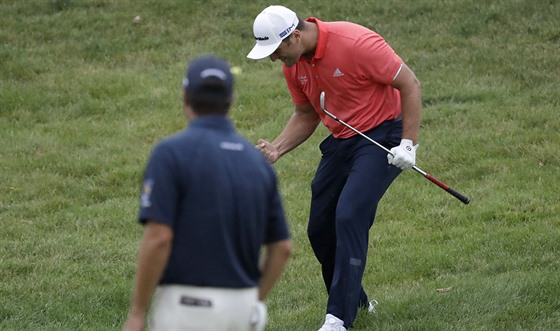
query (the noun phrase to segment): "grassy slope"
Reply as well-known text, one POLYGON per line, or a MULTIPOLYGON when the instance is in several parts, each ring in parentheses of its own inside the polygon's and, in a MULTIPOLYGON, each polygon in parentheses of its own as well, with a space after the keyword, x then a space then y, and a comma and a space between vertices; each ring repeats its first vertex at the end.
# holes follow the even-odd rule
MULTIPOLYGON (((251 20, 268 2, 178 1, 44 1, 3 1, 0 5, 0 176, 0 329, 118 329, 125 316, 131 288, 140 228, 134 223, 139 182, 147 155, 154 141, 185 127, 180 108, 179 86, 186 61, 196 55, 215 52, 244 69, 237 81, 237 101, 231 115, 240 131, 252 141, 277 135, 292 110, 278 63, 248 61, 245 56, 251 46, 251 20), (136 14, 143 18, 138 24, 131 22, 136 14)), ((370 238, 371 251, 363 286, 382 303, 375 317, 360 315, 355 329, 468 330, 554 329, 560 322, 558 196, 560 124, 557 114, 559 103, 560 33, 556 22, 560 11, 558 1, 426 1, 387 1, 347 2, 286 1, 301 17, 314 16, 326 20, 351 20, 379 31, 416 72, 424 87, 424 114, 418 165, 472 198, 472 204, 466 207, 413 172, 403 174, 385 196, 370 238)), ((317 145, 327 132, 322 128, 308 141, 276 164, 295 243, 295 253, 284 277, 270 299, 270 330, 312 330, 320 325, 326 299, 317 264, 308 245, 305 233, 310 183, 318 157, 317 145)))

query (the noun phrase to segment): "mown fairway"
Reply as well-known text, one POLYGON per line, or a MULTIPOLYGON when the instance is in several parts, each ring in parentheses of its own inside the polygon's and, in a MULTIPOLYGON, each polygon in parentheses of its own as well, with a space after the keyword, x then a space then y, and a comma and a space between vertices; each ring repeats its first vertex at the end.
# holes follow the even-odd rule
MULTIPOLYGON (((239 131, 251 141, 275 138, 294 109, 277 63, 245 59, 253 44, 252 19, 270 3, 266 1, 231 1, 4 0, 0 0, 0 330, 119 330, 127 314, 141 229, 136 222, 141 175, 151 147, 158 140, 186 126, 181 110, 181 81, 187 61, 198 55, 212 53, 224 57, 243 70, 237 77, 237 100, 230 114, 239 131)), ((370 27, 383 35, 415 72, 423 85, 423 120, 417 165, 473 199, 469 206, 464 205, 412 171, 402 174, 383 199, 370 238, 370 252, 363 286, 380 304, 376 315, 359 314, 354 330, 557 330, 560 326, 560 33, 560 0, 452 0, 304 1, 288 0, 283 3, 303 17, 314 16, 325 21, 350 20, 370 27)), ((294 241, 294 253, 285 274, 268 301, 270 317, 267 330, 317 330, 323 322, 326 295, 318 266, 305 236, 311 181, 319 157, 318 144, 328 133, 322 126, 308 141, 275 164, 294 241)))

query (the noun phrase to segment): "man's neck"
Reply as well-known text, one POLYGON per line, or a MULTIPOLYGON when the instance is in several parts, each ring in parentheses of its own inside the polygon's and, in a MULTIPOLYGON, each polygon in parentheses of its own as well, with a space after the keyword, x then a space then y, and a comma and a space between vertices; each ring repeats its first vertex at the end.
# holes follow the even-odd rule
POLYGON ((304 40, 305 44, 304 45, 306 52, 302 55, 306 58, 309 59, 313 58, 317 46, 318 38, 318 27, 316 23, 309 22, 305 22, 306 27, 304 31, 305 36, 304 40))

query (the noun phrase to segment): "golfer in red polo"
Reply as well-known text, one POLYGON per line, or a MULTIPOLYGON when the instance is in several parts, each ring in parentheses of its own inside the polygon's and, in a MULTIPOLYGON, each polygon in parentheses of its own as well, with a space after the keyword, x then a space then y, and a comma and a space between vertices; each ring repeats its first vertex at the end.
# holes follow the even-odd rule
POLYGON ((308 230, 309 241, 322 268, 323 279, 329 294, 324 324, 319 331, 343 331, 352 326, 359 306, 374 311, 373 300, 369 299, 361 284, 368 251, 369 230, 374 221, 379 201, 399 173, 414 166, 420 124, 421 102, 421 88, 416 76, 380 35, 362 26, 348 22, 325 22, 313 17, 302 20, 291 10, 282 6, 269 6, 255 18, 253 28, 256 44, 247 56, 252 59, 268 58, 283 61, 283 71, 295 108, 283 131, 273 141, 259 140, 257 147, 272 163, 308 139, 321 122, 332 132, 320 145, 322 157, 311 185, 312 194, 308 230), (320 104, 320 94, 324 91, 326 95, 326 108, 341 120, 390 149, 390 155, 323 113, 320 104))

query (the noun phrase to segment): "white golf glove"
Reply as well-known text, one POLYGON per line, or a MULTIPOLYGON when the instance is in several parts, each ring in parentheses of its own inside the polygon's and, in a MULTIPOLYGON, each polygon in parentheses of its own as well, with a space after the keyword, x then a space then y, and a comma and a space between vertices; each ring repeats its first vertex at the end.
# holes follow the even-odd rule
POLYGON ((265 327, 267 320, 267 308, 266 304, 262 301, 258 301, 256 305, 253 308, 253 309, 250 320, 251 326, 251 330, 258 331, 263 331, 265 327))
POLYGON ((394 147, 390 150, 391 154, 387 154, 388 163, 394 165, 403 170, 411 169, 415 164, 416 150, 419 145, 413 145, 412 141, 408 139, 402 139, 400 145, 396 147, 394 147))

